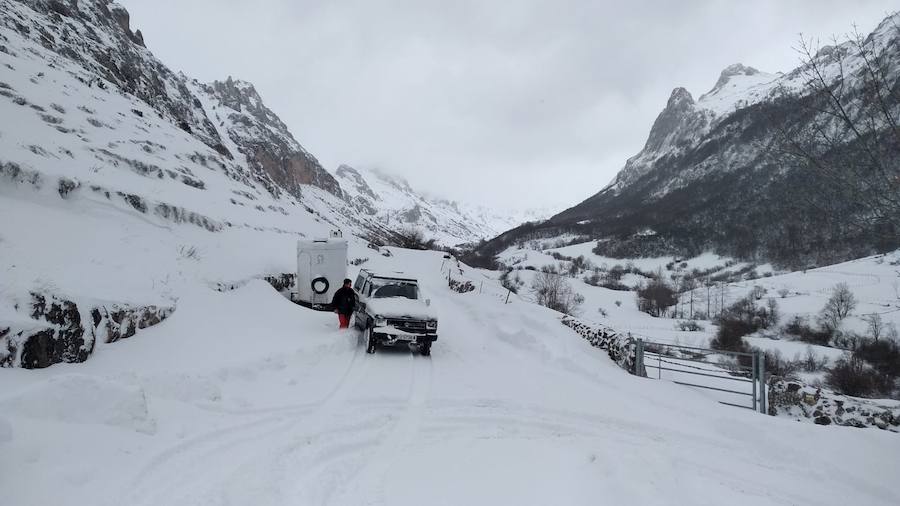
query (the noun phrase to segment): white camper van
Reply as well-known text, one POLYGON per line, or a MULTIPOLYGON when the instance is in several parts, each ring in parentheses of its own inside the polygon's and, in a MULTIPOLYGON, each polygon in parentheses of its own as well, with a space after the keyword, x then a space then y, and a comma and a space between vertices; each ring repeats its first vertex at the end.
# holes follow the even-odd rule
POLYGON ((328 309, 335 291, 340 288, 347 275, 347 254, 348 246, 347 241, 341 238, 340 232, 333 232, 331 237, 327 239, 306 240, 298 241, 297 252, 297 269, 295 302, 300 304, 319 309, 328 309))

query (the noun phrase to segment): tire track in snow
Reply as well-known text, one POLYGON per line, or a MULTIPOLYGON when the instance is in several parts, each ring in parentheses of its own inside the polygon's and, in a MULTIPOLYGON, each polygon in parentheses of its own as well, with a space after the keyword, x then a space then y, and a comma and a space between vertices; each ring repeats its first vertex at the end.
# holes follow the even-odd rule
POLYGON ((138 472, 121 495, 128 499, 114 502, 117 504, 166 504, 166 500, 156 496, 176 491, 178 486, 194 483, 198 478, 222 469, 209 466, 213 461, 224 464, 239 463, 221 457, 230 453, 240 455, 239 449, 251 443, 262 441, 271 436, 288 432, 294 427, 319 423, 344 400, 364 376, 368 361, 360 360, 363 354, 361 346, 357 346, 351 359, 334 388, 318 402, 299 406, 296 411, 288 407, 283 412, 250 422, 208 432, 176 445, 156 455, 138 472), (299 415, 303 415, 306 410, 310 413, 300 419, 295 419, 299 415))
POLYGON ((433 379, 433 363, 430 357, 417 357, 410 353, 413 363, 405 413, 395 423, 389 434, 379 445, 376 450, 366 461, 356 480, 345 489, 335 504, 349 504, 360 497, 369 498, 365 504, 386 504, 384 484, 391 467, 403 451, 407 449, 418 434, 425 417, 426 403, 430 395, 433 379), (347 500, 340 499, 347 496, 347 500))

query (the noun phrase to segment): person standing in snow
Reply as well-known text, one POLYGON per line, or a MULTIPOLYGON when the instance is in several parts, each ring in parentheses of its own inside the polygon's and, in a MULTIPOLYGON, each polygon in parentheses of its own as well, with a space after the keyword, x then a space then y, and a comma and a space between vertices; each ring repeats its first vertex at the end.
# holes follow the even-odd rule
POLYGON ((357 296, 352 288, 350 279, 344 279, 342 287, 335 292, 332 301, 332 305, 339 318, 339 328, 344 329, 349 328, 349 323, 357 302, 357 296))

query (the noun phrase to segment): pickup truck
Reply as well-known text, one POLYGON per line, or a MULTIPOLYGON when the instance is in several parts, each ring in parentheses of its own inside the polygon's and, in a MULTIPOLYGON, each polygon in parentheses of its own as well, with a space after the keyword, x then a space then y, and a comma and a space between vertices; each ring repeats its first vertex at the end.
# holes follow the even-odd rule
POLYGON ((417 279, 398 273, 378 273, 362 269, 355 281, 353 287, 357 295, 358 301, 353 325, 362 330, 367 353, 375 353, 377 347, 414 344, 418 345, 421 355, 430 356, 432 343, 437 339, 437 318, 430 306, 430 300, 422 300, 417 279))

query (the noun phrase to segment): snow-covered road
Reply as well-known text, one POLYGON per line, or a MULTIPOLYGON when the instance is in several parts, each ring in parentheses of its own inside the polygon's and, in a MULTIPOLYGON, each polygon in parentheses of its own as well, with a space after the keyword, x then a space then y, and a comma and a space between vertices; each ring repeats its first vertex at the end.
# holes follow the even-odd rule
POLYGON ((888 432, 801 424, 720 405, 700 393, 676 385, 631 377, 559 322, 555 313, 526 303, 506 304, 491 295, 452 293, 441 280, 439 254, 396 251, 395 257, 371 261, 419 276, 440 316, 440 337, 429 359, 402 348, 366 355, 354 331, 337 332, 333 316, 296 307, 259 281, 225 294, 198 288, 182 295, 178 310, 169 320, 128 340, 103 347, 85 364, 55 366, 42 371, 0 370, 0 426, 9 425, 11 435, 0 443, 0 484, 5 504, 203 505, 408 504, 452 505, 501 504, 899 504, 895 479, 900 457, 900 437, 888 432), (52 407, 62 398, 67 410, 52 407))

